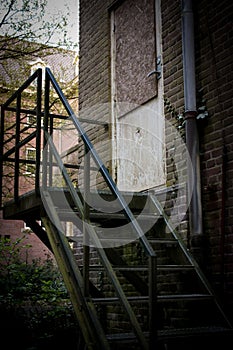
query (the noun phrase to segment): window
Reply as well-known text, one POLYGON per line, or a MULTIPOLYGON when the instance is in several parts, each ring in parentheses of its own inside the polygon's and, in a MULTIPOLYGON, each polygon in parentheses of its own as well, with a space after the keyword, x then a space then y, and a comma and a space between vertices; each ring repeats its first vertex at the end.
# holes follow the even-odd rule
POLYGON ((27 115, 27 124, 30 126, 36 126, 36 117, 37 116, 33 115, 29 114, 31 115, 27 115))
POLYGON ((36 160, 36 149, 34 148, 27 148, 26 151, 26 160, 30 162, 26 163, 26 175, 35 175, 35 171, 36 167, 35 163, 32 162, 36 160))
MULTIPOLYGON (((31 76, 37 69, 41 68, 42 70, 42 84, 44 84, 45 78, 45 70, 46 64, 39 58, 35 61, 30 62, 31 70, 31 76)), ((33 84, 36 85, 36 81, 35 80, 33 84)))

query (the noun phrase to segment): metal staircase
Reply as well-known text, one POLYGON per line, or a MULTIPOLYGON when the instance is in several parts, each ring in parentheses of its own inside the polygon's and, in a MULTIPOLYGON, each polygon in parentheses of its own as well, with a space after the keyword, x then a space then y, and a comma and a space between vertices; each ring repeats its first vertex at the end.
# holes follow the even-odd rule
POLYGON ((113 181, 64 95, 50 70, 46 68, 44 99, 44 105, 42 111, 42 73, 40 69, 1 107, 1 189, 4 189, 5 173, 9 164, 13 164, 13 180, 14 188, 13 199, 3 205, 5 219, 23 219, 45 244, 49 245, 52 249, 70 295, 83 337, 83 343, 79 349, 193 349, 198 347, 204 349, 207 344, 217 348, 224 338, 232 336, 232 327, 205 276, 177 232, 172 227, 157 196, 147 193, 132 194, 120 192, 113 181), (59 153, 54 141, 53 132, 59 125, 57 120, 70 120, 78 133, 83 146, 85 162, 83 166, 75 162, 71 164, 59 153), (20 183, 20 165, 35 165, 32 190, 22 194, 20 183), (35 81, 36 91, 35 108, 28 109, 22 106, 22 94, 35 81), (90 171, 99 171, 106 185, 104 190, 98 191, 91 189, 90 171), (59 97, 66 114, 58 116, 51 112, 51 99, 54 93, 59 97), (33 141, 36 147, 36 155, 34 160, 23 159, 22 154, 24 147, 33 141), (84 175, 82 188, 75 187, 72 170, 77 173, 81 169, 84 175), (27 114, 36 116, 36 125, 21 126, 22 121, 27 114), (6 126, 5 121, 8 112, 15 113, 15 122, 8 126, 9 134, 5 135, 6 126), (66 223, 72 223, 72 233, 67 235, 66 223), (41 159, 41 149, 43 149, 43 159, 41 159))

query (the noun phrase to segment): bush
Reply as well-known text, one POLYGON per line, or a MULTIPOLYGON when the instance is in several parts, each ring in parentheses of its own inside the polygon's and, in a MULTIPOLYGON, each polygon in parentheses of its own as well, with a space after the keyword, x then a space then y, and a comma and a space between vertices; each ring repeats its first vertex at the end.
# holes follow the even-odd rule
POLYGON ((25 236, 13 241, 7 238, 0 238, 0 301, 1 323, 4 327, 5 340, 8 345, 12 338, 12 334, 18 337, 17 346, 18 349, 40 349, 53 346, 58 349, 62 348, 62 339, 66 340, 66 347, 70 341, 69 349, 76 349, 75 345, 76 341, 78 328, 71 304, 59 270, 49 258, 45 261, 35 260, 30 264, 22 260, 22 250, 29 250, 31 246, 23 244, 25 236))

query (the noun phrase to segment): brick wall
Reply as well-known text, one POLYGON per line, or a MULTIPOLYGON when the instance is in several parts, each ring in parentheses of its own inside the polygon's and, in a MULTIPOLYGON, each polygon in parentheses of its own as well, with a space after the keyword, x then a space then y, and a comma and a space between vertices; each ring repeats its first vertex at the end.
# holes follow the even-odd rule
POLYGON ((184 103, 183 76, 182 49, 181 6, 180 0, 170 1, 165 1, 161 0, 161 7, 162 33, 162 54, 163 68, 164 90, 164 107, 165 117, 167 122, 165 131, 166 139, 166 166, 167 178, 166 185, 175 190, 167 195, 167 202, 168 214, 173 210, 172 214, 174 222, 179 222, 178 229, 184 240, 187 240, 187 245, 189 240, 187 214, 183 215, 186 209, 187 204, 186 195, 186 159, 183 153, 185 150, 185 137, 183 121, 184 103), (176 192, 180 185, 180 193, 176 192), (177 204, 177 195, 179 198, 179 204, 177 204), (183 216, 182 221, 180 218, 183 216))
MULTIPOLYGON (((194 2, 196 54, 196 70, 197 92, 202 91, 202 101, 198 101, 198 108, 204 104, 209 114, 208 118, 198 121, 200 138, 201 162, 202 195, 204 234, 206 239, 204 267, 216 289, 222 298, 232 310, 233 278, 233 235, 232 231, 233 213, 232 207, 233 201, 233 156, 232 135, 233 131, 232 122, 232 52, 230 52, 232 45, 232 2, 228 0, 221 2, 205 0, 194 2)), ((174 149, 174 131, 178 130, 184 136, 184 129, 180 128, 182 122, 178 117, 183 115, 184 107, 182 48, 181 0, 161 0, 162 26, 162 49, 164 88, 165 116, 169 123, 166 130, 167 168, 167 186, 175 186, 179 184, 177 177, 177 166, 185 173, 186 167, 184 160, 181 156, 176 165, 171 157, 174 149)), ((81 0, 81 19, 80 96, 80 103, 81 111, 90 106, 94 106, 98 103, 106 103, 110 101, 110 59, 109 14, 107 10, 110 1, 98 1, 90 2, 86 0, 81 0)), ((103 107, 94 109, 93 117, 98 119, 109 121, 109 109, 103 107)), ((183 237, 187 238, 188 224, 188 218, 184 217, 180 227, 183 237)), ((89 132, 93 140, 97 137, 94 128, 90 127, 89 132)), ((168 205, 172 208, 173 202, 172 196, 168 205)), ((103 134, 103 138, 96 141, 101 141, 107 134, 103 134)))
POLYGON ((232 230, 233 218, 232 206, 233 202, 233 179, 232 175, 233 167, 233 128, 232 124, 233 112, 232 93, 233 95, 232 29, 233 3, 227 0, 220 2, 203 0, 195 4, 196 44, 197 90, 203 89, 203 96, 209 116, 205 122, 200 123, 200 136, 202 183, 202 188, 204 227, 204 232, 207 239, 207 257, 206 262, 211 276, 223 300, 230 309, 231 315, 233 308, 232 302, 233 292, 233 234, 232 230))
MULTIPOLYGON (((110 70, 110 11, 108 11, 108 7, 112 1, 98 1, 90 2, 86 0, 81 0, 81 23, 80 46, 80 75, 79 79, 80 85, 79 97, 80 105, 80 117, 96 119, 109 122, 111 114, 110 106, 111 96, 110 83, 111 85, 110 70)), ((181 16, 181 11, 180 0, 174 1, 161 1, 162 23, 162 38, 164 86, 164 98, 169 104, 170 108, 165 109, 165 115, 169 125, 166 130, 167 168, 167 186, 176 188, 177 185, 185 186, 184 180, 177 177, 177 166, 182 174, 186 171, 186 165, 183 157, 179 155, 174 160, 172 157, 175 149, 176 156, 179 152, 179 137, 183 143, 179 128, 180 125, 177 119, 184 109, 183 90, 182 49, 181 16)), ((104 162, 111 158, 111 145, 109 137, 111 132, 110 126, 109 134, 101 128, 91 125, 84 125, 85 129, 87 133, 100 155, 104 162)), ((179 228, 185 238, 187 238, 187 218, 185 217, 182 221, 179 228)), ((184 192, 183 201, 175 214, 178 221, 181 216, 182 207, 186 205, 186 195, 184 192)), ((175 201, 172 195, 167 204, 170 209, 174 206, 175 201)), ((93 182, 97 181, 97 187, 101 187, 101 178, 95 179, 95 174, 92 172, 93 182)), ((82 187, 83 177, 82 172, 80 170, 79 183, 82 187)), ((83 148, 80 151, 80 159, 83 155, 83 148)), ((106 165, 111 169, 111 164, 107 161, 106 165)))
MULTIPOLYGON (((80 87, 79 96, 79 104, 80 108, 79 115, 82 118, 107 122, 110 123, 111 114, 110 103, 111 98, 110 91, 110 31, 109 33, 110 23, 110 15, 108 9, 109 1, 94 0, 94 1, 82 0, 80 8, 80 25, 82 29, 80 35, 80 66, 79 83, 80 87)), ((109 134, 110 130, 94 124, 82 124, 88 136, 96 148, 104 162, 108 163, 111 158, 111 147, 109 134)), ((93 186, 101 187, 103 180, 95 171, 91 175, 93 186)), ((79 179, 79 186, 83 185, 83 174, 80 170, 79 179)), ((83 145, 80 141, 80 159, 82 159, 83 153, 83 145)), ((83 165, 83 159, 80 164, 83 165)))
POLYGON ((26 249, 21 251, 22 255, 22 259, 30 263, 33 259, 38 259, 42 261, 48 258, 53 259, 53 255, 51 252, 41 241, 34 233, 27 229, 25 229, 24 222, 20 220, 6 220, 2 218, 2 211, 0 211, 0 236, 4 238, 9 238, 13 242, 22 237, 25 236, 22 242, 23 245, 30 245, 30 248, 26 249))
MULTIPOLYGON (((200 141, 203 217, 204 235, 206 240, 205 244, 204 267, 220 296, 232 314, 233 276, 232 269, 233 265, 232 198, 233 194, 232 187, 233 183, 232 170, 232 135, 233 131, 232 122, 233 111, 232 100, 233 85, 232 80, 232 19, 233 9, 232 2, 227 0, 221 2, 204 0, 198 2, 194 1, 195 29, 195 41, 197 96, 197 108, 204 105, 209 115, 206 119, 198 121, 200 141), (199 100, 200 90, 202 101, 199 100)), ((183 90, 181 18, 181 1, 162 1, 162 23, 164 78, 164 96, 167 103, 165 110, 167 119, 176 127, 180 126, 175 117, 175 113, 182 114, 184 109, 183 90)), ((167 185, 174 185, 176 180, 171 157, 167 157, 167 185)), ((171 131, 166 128, 166 145, 168 153, 173 146, 173 139, 171 131)))

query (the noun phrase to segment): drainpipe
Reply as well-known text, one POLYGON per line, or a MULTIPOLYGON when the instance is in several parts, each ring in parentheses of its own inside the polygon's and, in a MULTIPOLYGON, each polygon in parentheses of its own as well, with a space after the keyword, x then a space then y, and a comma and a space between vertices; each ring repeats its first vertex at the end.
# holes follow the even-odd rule
MULTIPOLYGON (((201 191, 200 170, 199 147, 199 138, 196 118, 197 114, 196 101, 195 61, 194 36, 194 25, 192 0, 182 0, 182 33, 183 55, 183 67, 184 89, 184 93, 186 129, 186 145, 190 156, 190 160, 188 163, 188 198, 190 202, 189 211, 190 244, 194 251, 199 255, 202 243, 203 235, 202 214, 201 191)), ((202 259, 201 254, 199 259, 202 259)))

